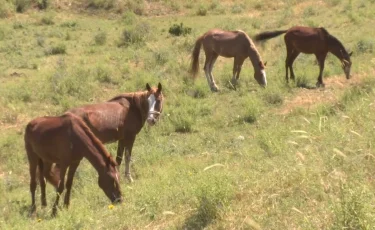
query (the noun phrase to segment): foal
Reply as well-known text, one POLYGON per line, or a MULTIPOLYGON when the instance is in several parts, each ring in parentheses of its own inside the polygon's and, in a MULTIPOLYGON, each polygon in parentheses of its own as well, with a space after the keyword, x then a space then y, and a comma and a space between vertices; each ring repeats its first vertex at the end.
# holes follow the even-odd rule
POLYGON ((158 120, 163 108, 163 101, 162 86, 159 82, 158 88, 152 88, 147 82, 146 87, 146 91, 130 93, 125 93, 117 96, 108 101, 107 102, 82 106, 68 111, 81 117, 103 144, 118 141, 118 145, 116 161, 120 166, 125 148, 125 174, 128 180, 131 182, 133 181, 130 171, 130 165, 132 149, 136 136, 140 131, 146 121, 151 126, 155 125, 158 120))
POLYGON ((35 199, 37 169, 39 168, 39 180, 41 188, 41 193, 42 207, 47 205, 45 193, 46 183, 44 177, 57 188, 57 195, 53 207, 52 216, 56 215, 60 196, 66 186, 67 191, 65 195, 64 204, 68 208, 70 201, 70 196, 73 179, 73 177, 80 162, 84 157, 91 163, 98 173, 99 177, 99 185, 109 199, 113 202, 121 202, 122 197, 117 173, 116 164, 111 157, 102 144, 94 135, 83 121, 75 115, 70 113, 66 113, 58 117, 39 117, 29 122, 27 126, 24 138, 26 151, 29 163, 30 175, 30 188, 32 201, 31 208, 31 213, 35 213, 36 210, 35 199), (59 175, 53 176, 50 170, 53 163, 58 163, 59 175), (67 180, 65 185, 65 174, 69 167, 67 180))
POLYGON ((289 67, 291 74, 291 78, 293 81, 295 77, 292 66, 294 61, 300 53, 315 54, 318 61, 320 70, 317 83, 316 84, 317 87, 321 86, 324 87, 322 76, 324 68, 324 63, 328 52, 330 52, 336 56, 340 60, 347 79, 350 79, 350 71, 352 63, 350 57, 352 53, 348 53, 340 41, 332 35, 323 27, 317 28, 297 26, 284 30, 265 32, 261 33, 255 36, 255 40, 258 41, 266 40, 277 36, 286 33, 284 38, 287 51, 287 55, 285 63, 286 73, 286 81, 289 82, 288 69, 289 67))
POLYGON ((245 59, 246 59, 248 56, 254 68, 254 77, 260 86, 266 86, 267 84, 265 66, 254 44, 247 34, 241 30, 233 31, 226 31, 218 29, 212 29, 207 32, 198 38, 196 41, 194 49, 192 53, 191 72, 194 78, 197 76, 199 65, 199 56, 202 44, 206 57, 204 67, 205 75, 207 79, 210 89, 214 92, 218 91, 218 88, 213 77, 212 72, 214 64, 218 57, 221 56, 228 58, 234 57, 233 74, 231 81, 232 85, 235 87, 239 78, 240 72, 245 59))

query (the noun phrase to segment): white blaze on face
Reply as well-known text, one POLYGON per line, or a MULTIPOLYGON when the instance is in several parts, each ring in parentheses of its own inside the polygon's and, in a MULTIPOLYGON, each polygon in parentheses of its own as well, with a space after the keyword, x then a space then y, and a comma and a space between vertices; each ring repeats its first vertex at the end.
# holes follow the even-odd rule
POLYGON ((155 109, 156 99, 154 95, 155 94, 151 94, 148 98, 149 110, 148 114, 148 118, 146 118, 151 120, 154 119, 154 115, 155 109))
POLYGON ((265 69, 261 69, 263 70, 260 70, 263 80, 265 87, 267 84, 266 73, 265 69))

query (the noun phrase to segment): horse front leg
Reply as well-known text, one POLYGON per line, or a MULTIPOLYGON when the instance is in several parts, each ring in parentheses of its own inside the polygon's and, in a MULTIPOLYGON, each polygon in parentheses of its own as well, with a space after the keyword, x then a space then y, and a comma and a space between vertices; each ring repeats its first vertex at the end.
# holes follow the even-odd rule
POLYGON ((121 165, 122 160, 124 152, 125 145, 124 143, 124 139, 120 139, 118 142, 117 154, 116 159, 116 160, 118 167, 121 165))
POLYGON ((72 163, 69 167, 68 175, 66 183, 66 191, 67 189, 64 199, 64 205, 67 209, 69 206, 70 202, 70 198, 71 190, 73 182, 74 175, 78 166, 80 162, 79 160, 78 162, 74 163, 72 163))
POLYGON ((56 192, 57 192, 56 197, 55 203, 54 203, 52 211, 52 217, 55 217, 57 213, 57 208, 59 201, 61 195, 64 189, 64 180, 67 168, 67 166, 62 164, 60 170, 60 179, 56 192))
POLYGON ((316 87, 325 87, 324 83, 323 82, 323 75, 325 59, 327 54, 319 55, 316 54, 317 60, 318 58, 319 68, 319 73, 318 80, 316 84, 316 87))
POLYGON ((130 170, 130 166, 132 150, 135 139, 136 136, 125 137, 125 176, 131 184, 133 182, 133 178, 132 178, 130 170))

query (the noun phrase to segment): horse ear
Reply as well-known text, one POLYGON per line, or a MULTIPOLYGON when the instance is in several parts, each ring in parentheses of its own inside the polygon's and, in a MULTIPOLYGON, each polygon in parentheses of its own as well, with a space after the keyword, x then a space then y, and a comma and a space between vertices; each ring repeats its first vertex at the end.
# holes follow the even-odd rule
POLYGON ((264 64, 265 67, 267 64, 267 60, 264 64))
POLYGON ((146 85, 146 89, 149 91, 151 91, 151 88, 149 84, 147 82, 146 85))
POLYGON ((352 56, 353 52, 353 51, 349 53, 349 56, 352 56))
POLYGON ((161 92, 162 88, 162 86, 160 82, 158 84, 158 88, 157 92, 161 92))

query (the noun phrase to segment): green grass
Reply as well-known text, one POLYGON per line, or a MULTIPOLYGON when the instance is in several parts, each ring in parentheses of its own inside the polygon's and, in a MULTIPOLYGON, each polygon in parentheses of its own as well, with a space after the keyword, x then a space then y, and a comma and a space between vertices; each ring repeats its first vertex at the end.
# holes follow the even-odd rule
MULTIPOLYGON (((43 11, 33 9, 29 1, 17 1, 20 10, 8 1, 0 0, 0 64, 0 229, 221 229, 375 229, 374 134, 374 103, 375 98, 373 21, 374 4, 362 0, 341 1, 333 0, 316 3, 310 0, 285 2, 268 0, 230 1, 148 1, 75 1, 71 6, 63 5, 58 11, 54 1, 46 1, 47 9, 43 11), (165 98, 164 110, 160 121, 156 127, 145 126, 137 137, 133 150, 132 174, 135 182, 129 185, 124 179, 124 165, 120 167, 124 204, 112 207, 97 183, 97 174, 87 160, 82 161, 74 180, 70 209, 66 210, 62 208, 56 218, 49 218, 55 195, 51 185, 47 186, 48 208, 41 209, 38 189, 36 218, 27 217, 30 204, 28 164, 23 142, 24 127, 32 118, 47 115, 58 115, 75 106, 104 101, 120 93, 143 90, 146 84, 156 85, 162 82, 165 98), (228 83, 232 76, 233 59, 218 58, 213 73, 221 92, 211 94, 201 67, 199 77, 194 81, 189 78, 190 54, 196 38, 211 28, 242 29, 251 36, 265 30, 286 29, 294 25, 310 25, 323 26, 340 40, 348 50, 353 51, 352 79, 346 81, 339 61, 331 54, 327 56, 324 75, 326 89, 304 89, 299 86, 315 85, 319 69, 312 55, 300 55, 294 63, 296 82, 285 83, 285 46, 282 36, 257 47, 262 57, 267 63, 268 88, 262 89, 253 78, 253 68, 248 60, 244 62, 237 90, 233 90, 228 83), (179 36, 170 35, 169 30, 175 24, 190 28, 192 32, 179 36), (311 100, 314 104, 297 103, 305 99, 311 100)), ((114 156, 117 144, 108 144, 107 148, 114 156)), ((200 67, 204 62, 204 52, 201 50, 200 67)))

